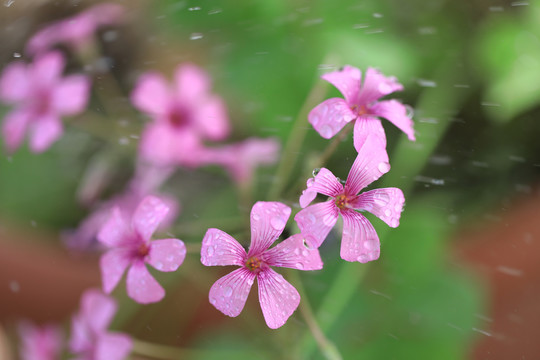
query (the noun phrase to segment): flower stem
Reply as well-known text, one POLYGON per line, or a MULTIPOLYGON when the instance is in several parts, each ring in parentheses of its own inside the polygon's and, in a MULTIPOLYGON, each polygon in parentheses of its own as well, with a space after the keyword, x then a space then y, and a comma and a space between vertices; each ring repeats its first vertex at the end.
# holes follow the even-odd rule
POLYGON ((347 136, 352 130, 354 125, 354 121, 349 122, 334 138, 326 148, 324 152, 320 156, 317 162, 317 167, 323 167, 335 151, 339 145, 347 136))

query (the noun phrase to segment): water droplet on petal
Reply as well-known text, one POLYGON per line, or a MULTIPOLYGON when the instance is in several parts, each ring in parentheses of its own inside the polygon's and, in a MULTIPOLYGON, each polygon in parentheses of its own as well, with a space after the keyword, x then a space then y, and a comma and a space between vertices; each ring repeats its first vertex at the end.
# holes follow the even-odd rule
POLYGON ((357 260, 362 263, 365 263, 369 261, 368 257, 366 256, 368 255, 363 254, 359 256, 358 256, 357 260))
POLYGON ((303 270, 304 269, 304 265, 301 263, 299 262, 295 264, 296 268, 300 270, 303 270))
POLYGON ((375 240, 366 240, 363 244, 366 249, 369 250, 373 250, 377 248, 377 241, 375 240))
POLYGON ((210 303, 214 305, 215 305, 217 301, 216 300, 216 299, 212 297, 211 299, 210 297, 210 303))
POLYGON ((386 209, 384 212, 385 216, 390 217, 392 213, 390 209, 386 209))
POLYGON ((208 256, 212 256, 214 254, 214 250, 215 251, 213 246, 209 246, 208 248, 207 246, 207 252, 208 256))
POLYGON ((254 213, 252 217, 252 218, 254 221, 258 221, 260 220, 260 216, 258 214, 254 213))
POLYGON ((270 222, 271 226, 276 230, 282 230, 285 226, 285 221, 280 217, 273 217, 270 222))
POLYGON ((331 137, 333 132, 332 128, 328 125, 323 125, 319 130, 320 135, 324 138, 329 138, 331 137))
POLYGON ((380 172, 385 173, 389 171, 390 169, 390 164, 387 162, 380 162, 378 166, 379 171, 382 171, 380 172))

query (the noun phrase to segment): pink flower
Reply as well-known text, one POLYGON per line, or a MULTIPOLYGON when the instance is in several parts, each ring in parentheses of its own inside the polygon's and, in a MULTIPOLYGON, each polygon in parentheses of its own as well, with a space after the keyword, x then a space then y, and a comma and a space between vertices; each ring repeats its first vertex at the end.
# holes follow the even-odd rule
POLYGON ((128 335, 124 334, 107 332, 107 329, 115 313, 117 308, 115 301, 110 297, 103 294, 97 290, 92 289, 87 291, 82 295, 79 313, 72 318, 72 332, 69 344, 70 351, 77 355, 76 360, 121 360, 126 358, 130 352, 132 347, 132 340, 128 335))
POLYGON ((397 227, 404 202, 403 192, 397 188, 387 188, 377 189, 357 194, 364 188, 389 170, 388 157, 378 139, 370 135, 360 150, 344 185, 327 168, 322 168, 314 178, 308 180, 306 189, 300 198, 300 205, 304 208, 294 217, 309 246, 319 247, 334 226, 340 213, 343 218, 343 232, 341 248, 341 257, 348 261, 358 261, 363 263, 378 259, 380 251, 380 243, 375 230, 369 221, 360 213, 355 210, 371 212, 392 227, 397 227), (306 207, 315 198, 318 192, 329 197, 328 201, 306 207))
POLYGON ((28 41, 26 47, 26 52, 31 55, 42 53, 49 50, 59 43, 66 44, 75 48, 82 47, 91 41, 97 29, 102 26, 113 25, 121 21, 124 15, 124 8, 118 4, 108 3, 101 3, 90 8, 72 17, 54 23, 42 29, 36 33, 28 41))
POLYGON ((325 74, 321 77, 332 84, 344 95, 345 99, 337 98, 328 99, 315 107, 308 115, 308 120, 322 137, 328 139, 332 137, 351 121, 356 120, 354 127, 354 146, 358 152, 369 134, 374 134, 382 143, 386 145, 386 138, 381 122, 377 117, 386 118, 406 134, 410 140, 415 140, 412 120, 408 117, 406 107, 396 100, 377 101, 382 97, 396 91, 403 91, 403 86, 397 82, 394 77, 386 77, 372 67, 367 69, 363 85, 361 81, 361 71, 357 68, 350 66, 346 66, 341 70, 325 74))
POLYGON ((100 258, 100 264, 104 291, 109 294, 117 285, 125 270, 129 267, 127 275, 127 290, 128 296, 140 303, 146 304, 160 301, 165 296, 165 291, 151 275, 146 267, 145 263, 149 264, 159 271, 169 272, 174 271, 182 264, 186 254, 186 249, 184 243, 177 239, 165 239, 151 241, 150 237, 167 214, 169 209, 159 198, 148 196, 142 200, 128 223, 118 207, 113 209, 112 215, 102 228, 98 235, 98 240, 111 249, 100 258))
POLYGON ((229 134, 229 125, 224 104, 220 97, 210 93, 210 80, 207 74, 197 66, 190 64, 184 64, 177 67, 175 74, 175 83, 171 88, 160 74, 153 72, 147 73, 141 76, 132 94, 131 99, 134 105, 140 110, 147 113, 153 118, 153 122, 147 126, 142 135, 140 149, 141 156, 148 161, 162 165, 184 165, 193 166, 199 164, 199 159, 193 154, 200 149, 204 140, 222 140, 229 134))
POLYGON ((7 149, 12 152, 19 147, 23 140, 26 132, 30 134, 30 147, 33 152, 41 152, 45 150, 62 135, 63 129, 60 117, 64 115, 74 115, 83 111, 87 103, 90 84, 89 79, 82 75, 74 75, 62 77, 65 61, 62 55, 56 51, 36 58, 33 64, 26 65, 22 62, 14 62, 5 68, 0 79, 0 100, 6 103, 16 105, 15 109, 6 115, 3 124, 2 131, 7 149))
POLYGON ((60 359, 63 341, 61 332, 59 327, 52 325, 40 326, 36 326, 28 322, 24 322, 19 325, 19 333, 22 341, 20 353, 22 360, 55 360, 60 359))
POLYGON ((300 297, 296 289, 279 274, 274 271, 271 266, 285 267, 303 270, 316 270, 321 269, 323 265, 317 250, 305 247, 302 235, 297 234, 290 237, 271 249, 269 248, 283 231, 291 212, 290 208, 280 202, 256 202, 251 211, 251 244, 248 252, 233 238, 223 231, 216 229, 209 229, 203 239, 201 251, 201 262, 207 266, 217 266, 236 265, 241 267, 216 281, 210 290, 209 297, 210 303, 226 315, 233 317, 238 316, 243 308, 254 280, 258 281, 259 300, 267 326, 273 329, 281 327, 293 313, 299 305, 300 297))

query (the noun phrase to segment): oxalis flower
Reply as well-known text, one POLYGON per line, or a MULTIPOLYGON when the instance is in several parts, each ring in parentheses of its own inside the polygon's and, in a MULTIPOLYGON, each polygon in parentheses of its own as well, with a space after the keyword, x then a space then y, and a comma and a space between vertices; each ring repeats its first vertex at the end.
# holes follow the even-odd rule
POLYGON ((319 247, 334 226, 340 214, 343 218, 343 234, 340 254, 343 259, 351 262, 358 261, 362 263, 378 259, 380 252, 380 246, 379 239, 375 230, 371 224, 358 210, 371 212, 392 227, 398 227, 400 217, 404 202, 403 192, 397 188, 384 188, 372 190, 359 194, 361 190, 387 172, 390 168, 386 151, 381 146, 380 141, 373 136, 369 136, 360 150, 344 185, 327 168, 322 168, 314 178, 308 180, 307 186, 300 198, 300 204, 303 209, 294 217, 308 244, 314 247, 319 247), (318 193, 330 197, 326 202, 308 206, 318 193))
POLYGON ((62 333, 60 327, 52 325, 37 326, 27 321, 20 323, 18 328, 21 340, 20 355, 21 360, 55 360, 59 359, 62 351, 63 339, 62 333))
POLYGON ((7 150, 13 152, 19 147, 23 140, 26 132, 30 133, 30 150, 37 153, 42 152, 62 135, 63 129, 60 117, 66 115, 75 115, 83 111, 86 106, 89 94, 90 81, 86 76, 80 75, 61 76, 66 62, 60 52, 52 52, 37 57, 32 64, 27 65, 23 62, 19 61, 12 63, 5 68, 0 79, 0 100, 6 103, 15 105, 15 109, 6 115, 2 127, 2 132, 7 150))
POLYGON ((112 210, 112 215, 98 234, 98 240, 111 249, 100 258, 100 263, 104 292, 109 293, 115 288, 126 269, 130 267, 127 274, 127 295, 139 303, 147 304, 160 301, 165 296, 165 291, 151 275, 146 267, 145 263, 149 264, 159 271, 169 272, 174 271, 182 264, 186 254, 185 244, 179 239, 166 239, 150 241, 151 236, 168 213, 169 209, 161 199, 151 196, 143 199, 133 214, 130 223, 126 222, 120 209, 116 207, 112 210))
POLYGON ((209 302, 226 315, 236 317, 241 313, 255 279, 258 283, 259 300, 266 323, 270 328, 275 329, 281 327, 293 313, 299 305, 300 297, 296 289, 279 274, 273 270, 272 266, 292 268, 302 270, 316 270, 321 269, 323 265, 317 249, 308 249, 304 244, 303 236, 299 234, 294 235, 283 241, 271 249, 269 248, 283 231, 291 212, 290 207, 278 202, 256 202, 251 211, 251 243, 248 253, 233 237, 218 229, 209 229, 203 239, 201 250, 201 262, 207 266, 217 266, 236 265, 241 267, 216 281, 211 288, 209 294, 209 302))
POLYGON ((363 84, 360 69, 350 66, 346 66, 341 70, 325 74, 321 77, 336 87, 346 99, 336 98, 328 99, 315 107, 309 114, 308 119, 314 128, 322 137, 327 139, 331 138, 336 134, 348 123, 355 120, 354 131, 354 146, 358 152, 369 134, 373 134, 386 146, 386 139, 383 127, 378 117, 386 118, 406 134, 410 140, 415 140, 413 122, 407 114, 407 108, 397 100, 376 101, 382 97, 396 91, 403 91, 403 86, 393 77, 386 77, 374 68, 367 68, 363 84))

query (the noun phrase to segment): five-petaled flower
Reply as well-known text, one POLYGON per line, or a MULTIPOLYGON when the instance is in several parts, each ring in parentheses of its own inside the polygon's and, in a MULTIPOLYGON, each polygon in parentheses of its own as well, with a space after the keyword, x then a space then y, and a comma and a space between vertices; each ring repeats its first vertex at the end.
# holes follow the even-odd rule
POLYGON ((146 304, 160 301, 165 296, 165 291, 151 275, 146 267, 146 262, 158 270, 166 272, 175 271, 182 263, 186 254, 185 244, 179 239, 166 239, 150 241, 151 236, 168 213, 169 209, 160 199, 152 196, 146 196, 134 212, 130 223, 127 222, 119 208, 115 207, 110 218, 103 226, 98 235, 98 240, 111 249, 101 256, 100 264, 104 291, 109 294, 117 285, 127 267, 130 266, 127 275, 127 293, 131 298, 140 303, 146 304))
POLYGON ((117 307, 116 302, 110 297, 103 294, 97 290, 89 289, 82 295, 79 313, 72 318, 72 331, 69 346, 71 352, 77 355, 76 359, 85 360, 122 360, 126 358, 130 352, 133 345, 130 337, 125 334, 108 332, 107 329, 116 311, 117 307))
POLYGON ((37 326, 27 321, 25 321, 20 324, 18 328, 21 340, 20 356, 21 360, 55 360, 59 359, 62 351, 63 339, 62 333, 60 327, 55 325, 51 325, 37 326))
POLYGON ((37 57, 32 64, 27 65, 21 61, 14 62, 6 67, 0 79, 0 100, 6 103, 16 105, 15 109, 6 115, 2 127, 2 131, 7 149, 11 152, 17 149, 23 141, 26 131, 30 134, 30 149, 34 152, 41 152, 45 150, 62 135, 63 129, 60 117, 64 115, 74 115, 83 111, 87 104, 90 81, 85 75, 73 75, 62 77, 65 61, 60 52, 52 52, 37 57))
POLYGON ((343 218, 343 232, 341 248, 341 257, 348 261, 358 261, 363 263, 378 259, 380 251, 380 242, 375 230, 371 224, 358 210, 368 211, 375 215, 392 227, 397 227, 404 202, 403 192, 397 188, 384 188, 372 190, 359 194, 361 190, 387 172, 390 168, 386 151, 374 136, 369 136, 360 150, 344 185, 327 168, 322 168, 314 178, 308 180, 307 186, 300 198, 300 205, 304 208, 294 217, 309 246, 319 247, 336 223, 340 213, 343 218), (318 193, 330 197, 326 202, 308 206, 318 193))
POLYGON ((346 66, 341 70, 325 74, 321 77, 335 86, 343 95, 345 99, 337 98, 328 99, 315 107, 308 115, 308 119, 318 133, 324 138, 329 139, 337 133, 348 123, 355 120, 354 129, 354 146, 358 152, 369 134, 375 135, 386 146, 386 137, 381 122, 377 117, 386 118, 406 134, 410 140, 415 140, 413 122, 407 114, 407 108, 397 100, 389 100, 377 101, 382 97, 396 91, 402 90, 403 86, 393 77, 386 77, 373 68, 367 68, 363 85, 361 82, 362 78, 360 69, 350 66, 346 66))
POLYGON ((266 323, 270 328, 275 329, 281 327, 293 313, 299 305, 300 297, 296 289, 279 274, 273 270, 271 266, 292 268, 302 270, 317 270, 322 268, 322 262, 317 249, 310 249, 305 246, 303 236, 299 234, 294 235, 283 241, 271 249, 269 248, 283 231, 291 212, 290 207, 278 202, 256 202, 251 211, 251 243, 248 253, 233 237, 218 229, 209 229, 203 239, 201 251, 201 262, 207 266, 217 266, 236 265, 241 267, 216 281, 209 291, 209 302, 226 315, 236 317, 241 313, 254 280, 257 279, 258 285, 259 300, 266 323))
POLYGON ((177 67, 175 74, 175 83, 171 88, 160 74, 151 72, 141 75, 131 97, 132 102, 138 109, 151 115, 153 122, 147 126, 142 135, 140 147, 140 153, 145 160, 161 165, 185 165, 194 166, 199 165, 199 159, 195 154, 203 145, 203 140, 223 140, 229 133, 229 124, 224 104, 220 97, 210 93, 210 79, 203 70, 192 64, 184 64, 177 67))

